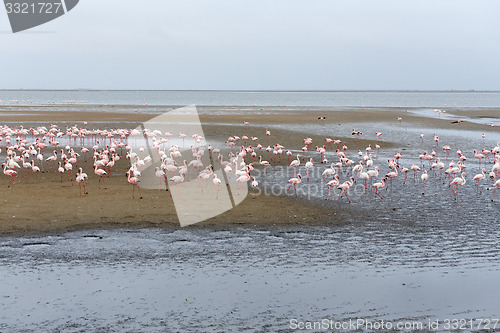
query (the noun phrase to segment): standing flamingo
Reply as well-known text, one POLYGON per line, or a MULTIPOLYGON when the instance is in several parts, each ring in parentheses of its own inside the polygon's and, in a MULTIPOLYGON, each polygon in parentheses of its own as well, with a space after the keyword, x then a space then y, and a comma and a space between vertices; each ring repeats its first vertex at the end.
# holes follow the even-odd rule
POLYGON ((328 195, 329 197, 330 190, 332 190, 334 199, 335 201, 335 189, 338 185, 339 186, 338 174, 335 174, 334 179, 330 181, 326 184, 328 188, 328 190, 327 195, 325 200, 328 200, 328 195))
POLYGON ((40 168, 39 167, 34 165, 34 160, 32 160, 32 168, 31 168, 33 172, 36 177, 36 183, 38 183, 38 173, 40 172, 40 168))
POLYGON ((297 159, 292 161, 290 164, 290 166, 294 168, 294 175, 296 175, 297 174, 296 169, 300 164, 300 159, 301 155, 299 154, 297 154, 297 159))
POLYGON ((336 188, 341 190, 341 192, 338 199, 339 202, 341 198, 344 193, 349 203, 351 203, 351 202, 348 196, 348 191, 350 187, 354 184, 354 178, 352 177, 350 177, 350 181, 346 181, 342 184, 336 188))
POLYGON ((252 183, 251 183, 253 195, 253 199, 255 199, 256 198, 255 193, 255 189, 258 188, 258 182, 257 182, 255 177, 252 177, 252 183))
POLYGON ((486 179, 486 175, 485 174, 486 171, 483 167, 481 174, 478 174, 473 177, 473 179, 475 182, 476 191, 476 195, 479 195, 480 192, 482 192, 479 187, 479 183, 485 179, 486 179))
POLYGON ((18 174, 17 171, 13 170, 8 170, 6 169, 7 167, 6 163, 4 163, 2 164, 3 168, 3 173, 6 175, 10 176, 10 180, 9 183, 8 188, 13 189, 13 185, 15 184, 15 178, 17 175, 18 174))
POLYGON ((59 164, 58 171, 61 175, 61 182, 62 184, 63 173, 64 175, 65 169, 61 166, 61 162, 59 160, 59 164))
POLYGON ((376 197, 379 196, 381 200, 382 199, 384 199, 378 193, 378 189, 383 189, 381 188, 385 187, 385 183, 386 179, 384 178, 382 178, 380 182, 374 183, 372 186, 376 189, 375 192, 375 199, 373 200, 376 200, 376 197))
POLYGON ((68 181, 72 181, 72 172, 73 166, 67 159, 64 165, 64 169, 67 171, 69 171, 68 174, 68 181))
POLYGON ((216 176, 218 175, 214 173, 213 176, 213 184, 216 185, 217 189, 216 195, 216 199, 218 199, 219 188, 222 181, 216 176))
POLYGON ((461 177, 458 177, 453 180, 450 184, 451 185, 453 185, 452 190, 453 193, 456 201, 458 202, 458 194, 459 186, 464 186, 466 182, 465 178, 466 174, 465 172, 462 172, 461 177), (455 190, 456 188, 456 192, 455 190))
MULTIPOLYGON (((88 177, 86 173, 83 173, 83 172, 82 168, 79 168, 79 171, 76 176, 76 182, 78 182, 80 191, 80 197, 81 195, 81 187, 83 183, 84 192, 84 195, 88 194, 86 191, 86 184, 88 177)), ((61 180, 62 182, 62 177, 61 180)), ((60 168, 62 168, 61 166, 60 168)))
POLYGON ((425 186, 426 182, 428 179, 428 175, 427 170, 424 170, 424 172, 421 176, 421 179, 423 183, 423 190, 422 194, 425 195, 425 186))
POLYGON ((131 175, 130 171, 126 173, 128 177, 127 179, 129 183, 133 185, 132 199, 134 199, 135 186, 138 190, 139 191, 140 199, 142 199, 142 196, 140 190, 139 184, 140 180, 136 177, 131 177, 131 175))
POLYGON ((296 184, 297 185, 301 183, 301 176, 299 173, 296 178, 292 178, 288 180, 289 185, 290 184, 287 190, 287 198, 289 194, 289 191, 292 185, 293 185, 295 192, 297 198, 296 184))
MULTIPOLYGON (((104 175, 106 175, 106 171, 102 169, 98 169, 98 167, 96 163, 94 166, 94 173, 99 176, 99 189, 101 188, 101 180, 104 175)), ((104 182, 104 180, 102 180, 103 184, 104 182)))
POLYGON ((311 157, 310 159, 305 165, 305 166, 307 177, 308 183, 309 181, 310 168, 311 170, 313 167, 313 160, 311 157))

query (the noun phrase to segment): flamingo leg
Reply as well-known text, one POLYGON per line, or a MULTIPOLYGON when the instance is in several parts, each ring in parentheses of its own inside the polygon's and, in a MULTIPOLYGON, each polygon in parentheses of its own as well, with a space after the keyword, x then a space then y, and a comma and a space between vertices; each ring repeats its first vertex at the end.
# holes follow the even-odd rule
POLYGON ((348 199, 349 203, 351 203, 350 199, 349 199, 347 190, 346 189, 345 194, 346 198, 348 199))

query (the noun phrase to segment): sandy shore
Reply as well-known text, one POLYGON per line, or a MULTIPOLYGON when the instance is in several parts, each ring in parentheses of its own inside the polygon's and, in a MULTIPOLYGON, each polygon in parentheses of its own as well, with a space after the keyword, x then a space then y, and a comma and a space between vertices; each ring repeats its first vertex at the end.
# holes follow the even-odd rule
MULTIPOLYGON (((0 234, 11 234, 41 232, 61 232, 84 228, 163 226, 179 226, 170 192, 165 190, 142 190, 142 199, 131 199, 132 187, 126 182, 125 173, 129 166, 128 161, 122 158, 110 178, 105 178, 105 185, 99 191, 97 178, 93 172, 91 162, 80 161, 79 165, 89 174, 88 195, 80 196, 78 185, 73 181, 68 183, 66 173, 61 184, 58 172, 39 173, 39 184, 35 184, 32 173, 26 181, 23 169, 13 190, 7 188, 9 177, 2 175, 0 182, 0 200, 3 204, 0 213, 0 234)), ((470 123, 452 124, 449 120, 420 117, 403 109, 382 110, 376 109, 357 110, 280 111, 257 114, 250 112, 227 116, 202 113, 200 117, 206 137, 226 138, 232 135, 258 136, 263 147, 279 143, 299 151, 303 144, 302 139, 309 135, 317 145, 323 144, 326 135, 288 130, 285 124, 306 124, 335 128, 345 123, 380 123, 398 125, 397 117, 402 117, 406 126, 414 126, 447 129, 478 130, 499 134, 499 128, 470 123), (264 135, 265 127, 274 124, 282 124, 279 129, 274 128, 270 137, 264 135), (243 121, 249 121, 251 125, 247 127, 243 125, 243 121), (318 121, 319 116, 326 116, 326 120, 318 121)), ((255 200, 250 195, 234 209, 192 227, 264 226, 283 225, 311 225, 343 223, 343 214, 352 214, 355 210, 349 207, 332 209, 316 201, 297 200, 280 196, 259 195, 255 200)), ((133 128, 158 114, 148 114, 146 108, 140 113, 114 112, 86 112, 84 107, 79 112, 36 111, 23 107, 12 110, 0 109, 0 123, 13 127, 22 125, 26 128, 56 123, 61 129, 66 125, 82 125, 83 121, 88 122, 87 128, 133 128)), ((378 141, 349 136, 341 137, 332 135, 332 139, 340 139, 348 145, 350 150, 364 149, 368 145, 377 143, 383 148, 397 148, 402 146, 402 142, 390 142, 390 135, 385 135, 383 140, 378 141)), ((465 116, 475 116, 474 111, 456 111, 465 116)), ((0 145, 5 158, 5 140, 0 145)), ((484 113, 491 117, 495 115, 496 110, 484 113)), ((45 157, 49 156, 51 149, 45 151, 45 157)))

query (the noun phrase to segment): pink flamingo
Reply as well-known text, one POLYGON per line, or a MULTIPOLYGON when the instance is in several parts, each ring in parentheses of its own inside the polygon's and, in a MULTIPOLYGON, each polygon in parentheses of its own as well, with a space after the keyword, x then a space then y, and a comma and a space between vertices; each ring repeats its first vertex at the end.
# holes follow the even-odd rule
POLYGON ((40 168, 39 167, 34 165, 34 160, 32 160, 32 170, 36 177, 36 183, 38 183, 38 173, 40 172, 40 168))
POLYGON ((61 162, 59 162, 58 172, 61 174, 61 184, 62 182, 63 175, 65 171, 65 169, 61 166, 61 162))
POLYGON ((327 195, 325 200, 328 200, 328 195, 329 197, 330 190, 332 190, 334 199, 335 201, 335 189, 338 185, 339 186, 338 174, 335 174, 334 179, 330 181, 326 184, 328 188, 328 190, 327 195))
POLYGON ((255 177, 252 177, 252 181, 251 185, 252 187, 253 199, 255 199, 256 198, 255 193, 255 189, 258 188, 258 182, 257 182, 255 177))
POLYGON ((396 168, 395 171, 391 172, 390 172, 385 176, 386 180, 388 178, 390 180, 391 190, 392 192, 392 179, 397 177, 398 175, 398 171, 396 168))
POLYGON ((83 147, 82 146, 81 151, 84 155, 85 162, 87 161, 87 157, 86 155, 88 151, 89 153, 89 149, 85 147, 83 147))
POLYGON ((382 199, 384 199, 378 193, 378 189, 383 189, 381 188, 385 187, 385 178, 382 178, 381 181, 374 184, 371 186, 375 187, 375 199, 373 200, 376 200, 376 197, 379 196, 381 200, 382 199))
POLYGON ((64 169, 67 171, 69 171, 68 176, 68 181, 72 181, 72 173, 73 165, 67 160, 64 165, 64 169))
MULTIPOLYGON (((79 173, 77 173, 76 178, 76 182, 80 183, 79 184, 80 192, 80 197, 81 195, 81 187, 83 183, 84 191, 84 195, 88 194, 86 191, 86 185, 88 177, 86 173, 83 173, 83 172, 82 168, 79 168, 79 173)), ((61 177, 61 182, 62 180, 62 175, 61 177)))
POLYGON ((300 164, 300 159, 301 155, 299 153, 297 156, 297 159, 292 161, 290 164, 290 166, 294 168, 294 172, 295 176, 297 174, 296 169, 300 164))
POLYGON ((180 183, 184 181, 184 176, 183 174, 179 174, 181 175, 171 177, 169 180, 170 181, 174 183, 174 185, 176 193, 177 193, 177 184, 180 183))
POLYGON ((428 175, 427 170, 424 170, 424 172, 421 176, 421 179, 423 183, 423 193, 421 194, 425 195, 425 186, 426 182, 428 179, 428 175))
POLYGON ((7 166, 4 162, 2 165, 3 167, 3 173, 8 176, 10 177, 10 179, 8 187, 11 189, 13 189, 13 185, 15 184, 15 178, 17 175, 18 174, 17 171, 13 170, 6 170, 7 166))
POLYGON ((403 184, 403 185, 405 184, 407 179, 407 175, 409 171, 409 169, 405 167, 402 167, 402 172, 405 176, 405 178, 403 184))
MULTIPOLYGON (((99 190, 101 185, 101 181, 101 180, 104 175, 106 175, 106 171, 102 169, 98 169, 97 165, 95 163, 94 168, 94 173, 99 176, 99 190)), ((102 180, 102 181, 104 184, 104 180, 102 180)))
POLYGON ((288 180, 289 185, 290 184, 287 190, 287 198, 289 195, 289 191, 292 185, 293 185, 295 192, 297 198, 296 184, 297 185, 301 183, 301 176, 299 173, 296 178, 292 178, 288 180))
POLYGON ((453 180, 450 184, 451 185, 453 185, 452 190, 453 193, 456 201, 458 202, 458 194, 459 186, 464 186, 466 182, 465 178, 466 174, 465 172, 462 172, 461 177, 458 177, 453 180), (456 188, 456 192, 455 190, 456 188))
POLYGON ((57 152, 58 151, 54 150, 54 155, 47 158, 46 161, 47 162, 51 162, 51 166, 53 171, 54 171, 54 161, 58 160, 57 159, 57 152))
POLYGON ((476 149, 474 149, 474 153, 475 159, 476 157, 479 161, 479 166, 481 169, 481 159, 485 158, 484 157, 484 155, 480 153, 478 153, 476 149))
POLYGON ((216 195, 216 199, 218 199, 219 188, 222 181, 216 176, 218 175, 214 173, 213 176, 213 184, 216 185, 217 189, 216 195))
POLYGON ((415 164, 411 164, 413 165, 409 168, 414 172, 414 183, 416 180, 416 173, 421 170, 420 167, 415 164))
POLYGON ((131 175, 130 171, 126 173, 128 177, 127 179, 129 183, 133 185, 133 189, 132 198, 133 200, 134 198, 135 187, 137 187, 138 191, 139 191, 140 199, 142 199, 142 196, 140 190, 139 184, 140 180, 136 177, 131 177, 131 175))
POLYGON ((238 188, 238 195, 241 188, 243 183, 247 183, 250 179, 250 175, 248 171, 246 174, 239 177, 238 177, 236 181, 240 183, 239 187, 238 188))
POLYGON ((346 181, 342 184, 336 188, 341 190, 341 192, 339 196, 338 201, 340 201, 341 197, 345 194, 346 197, 350 204, 351 202, 348 196, 348 191, 350 187, 354 184, 354 178, 352 177, 350 177, 350 181, 346 181))
POLYGON ((314 168, 313 167, 313 160, 314 159, 310 158, 310 162, 309 160, 305 165, 305 166, 307 177, 308 183, 309 181, 309 177, 310 169, 314 168))
POLYGON ((481 174, 478 174, 473 177, 473 179, 475 182, 476 191, 476 195, 479 195, 480 192, 482 192, 479 187, 479 183, 485 179, 486 179, 486 175, 485 174, 486 171, 483 167, 481 174))

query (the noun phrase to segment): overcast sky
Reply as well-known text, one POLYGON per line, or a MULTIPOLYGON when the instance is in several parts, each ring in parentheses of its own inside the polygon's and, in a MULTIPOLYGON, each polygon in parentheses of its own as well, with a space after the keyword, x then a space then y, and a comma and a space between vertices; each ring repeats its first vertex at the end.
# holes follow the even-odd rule
POLYGON ((162 0, 126 1, 122 0, 80 0, 79 4, 67 14, 51 22, 24 32, 12 34, 5 9, 0 9, 0 49, 1 55, 0 88, 48 88, 143 89, 480 89, 500 89, 500 19, 500 1, 446 0, 435 1, 319 0, 225 0, 221 1, 193 0, 166 1, 162 0))

